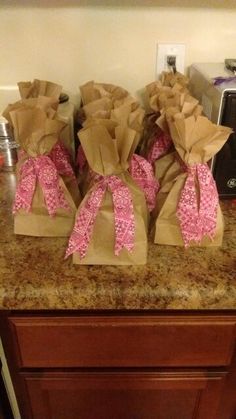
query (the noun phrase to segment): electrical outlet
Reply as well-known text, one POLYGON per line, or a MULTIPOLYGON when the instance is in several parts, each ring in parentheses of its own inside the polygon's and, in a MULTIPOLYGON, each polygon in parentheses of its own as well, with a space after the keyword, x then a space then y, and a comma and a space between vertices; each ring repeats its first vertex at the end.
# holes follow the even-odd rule
POLYGON ((171 68, 168 65, 167 61, 167 57, 170 56, 176 57, 176 70, 182 73, 184 73, 185 51, 185 44, 170 44, 159 43, 157 46, 156 68, 156 78, 158 79, 162 71, 170 71, 171 68))

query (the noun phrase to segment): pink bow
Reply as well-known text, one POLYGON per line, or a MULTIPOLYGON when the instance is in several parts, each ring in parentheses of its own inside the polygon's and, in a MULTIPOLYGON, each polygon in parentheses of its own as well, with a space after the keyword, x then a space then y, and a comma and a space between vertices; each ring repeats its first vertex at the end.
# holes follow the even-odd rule
POLYGON ((120 251, 125 247, 130 253, 133 249, 134 245, 134 234, 135 228, 133 203, 131 194, 128 187, 118 176, 106 176, 104 177, 97 175, 97 183, 87 199, 82 205, 77 216, 72 234, 71 235, 66 253, 66 258, 76 251, 80 254, 81 260, 86 254, 92 234, 95 221, 105 193, 107 188, 109 188, 112 194, 114 209, 115 233, 115 255, 119 255, 120 251))
POLYGON ((132 157, 130 164, 129 171, 132 177, 139 186, 144 192, 148 207, 150 212, 154 209, 156 200, 156 195, 159 189, 159 183, 155 178, 152 166, 146 159, 136 154, 135 153, 132 157))
POLYGON ((85 166, 87 162, 87 160, 82 147, 83 146, 79 145, 77 153, 76 162, 76 164, 79 168, 79 173, 82 174, 85 166))
POLYGON ((50 152, 49 156, 55 165, 58 172, 61 176, 67 176, 71 177, 77 183, 76 178, 70 162, 70 155, 68 151, 64 145, 60 142, 57 142, 50 152))
POLYGON ((34 158, 31 157, 26 160, 21 167, 20 172, 20 179, 16 190, 15 199, 13 207, 13 214, 15 214, 18 210, 23 209, 29 212, 31 208, 37 180, 43 192, 45 203, 50 216, 54 216, 58 208, 70 210, 70 207, 65 198, 63 191, 60 186, 57 170, 54 164, 48 156, 39 156, 34 158))
POLYGON ((171 137, 167 134, 163 132, 162 133, 157 135, 148 153, 147 158, 148 162, 152 164, 161 157, 166 154, 169 149, 173 143, 171 137))
POLYGON ((177 215, 180 222, 182 235, 185 247, 188 247, 191 241, 194 241, 200 243, 202 239, 205 235, 213 239, 216 230, 217 212, 218 203, 219 203, 217 188, 211 172, 207 164, 195 164, 195 165, 187 167, 187 176, 184 187, 181 194, 177 209, 177 215), (199 195, 196 190, 196 182, 198 182, 199 188, 199 195))

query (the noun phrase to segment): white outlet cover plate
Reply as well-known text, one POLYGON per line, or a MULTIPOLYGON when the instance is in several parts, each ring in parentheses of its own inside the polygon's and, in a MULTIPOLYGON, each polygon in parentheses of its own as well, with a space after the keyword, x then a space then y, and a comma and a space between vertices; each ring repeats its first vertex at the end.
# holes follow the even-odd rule
POLYGON ((183 73, 184 75, 185 68, 184 63, 185 65, 185 44, 174 44, 158 43, 157 46, 156 68, 156 78, 160 78, 159 77, 163 70, 164 71, 168 71, 170 70, 167 64, 167 56, 170 55, 175 55, 176 57, 176 67, 177 71, 183 73))

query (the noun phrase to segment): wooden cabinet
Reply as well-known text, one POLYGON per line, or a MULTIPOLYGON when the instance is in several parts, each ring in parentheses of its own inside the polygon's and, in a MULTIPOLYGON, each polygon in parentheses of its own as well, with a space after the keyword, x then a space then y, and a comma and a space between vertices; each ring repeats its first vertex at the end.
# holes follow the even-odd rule
POLYGON ((195 316, 190 317, 176 316, 134 316, 116 315, 115 317, 102 315, 93 317, 85 315, 81 317, 50 317, 46 316, 28 317, 9 317, 9 325, 14 339, 18 358, 19 366, 26 368, 42 367, 46 368, 57 367, 179 367, 220 366, 230 364, 233 353, 235 337, 235 318, 230 318, 226 320, 218 318, 195 316))
POLYGON ((93 373, 57 374, 48 373, 43 377, 38 374, 32 374, 24 377, 30 399, 34 418, 39 419, 43 418, 68 419, 90 419, 94 418, 109 419, 180 419, 188 419, 196 417, 203 419, 216 417, 218 402, 224 379, 224 373, 209 374, 188 372, 170 373, 113 372, 109 373, 93 373))
POLYGON ((196 313, 173 312, 168 314, 160 311, 151 313, 147 312, 131 313, 107 312, 90 314, 77 312, 27 313, 1 313, 1 333, 23 419, 175 419, 236 419, 236 386, 235 351, 236 313, 196 313))

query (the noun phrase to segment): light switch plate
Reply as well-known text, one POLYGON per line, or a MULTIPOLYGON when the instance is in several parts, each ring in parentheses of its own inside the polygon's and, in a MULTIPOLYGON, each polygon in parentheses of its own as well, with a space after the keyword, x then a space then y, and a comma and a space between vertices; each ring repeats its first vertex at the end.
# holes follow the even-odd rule
POLYGON ((168 67, 167 60, 167 56, 175 56, 176 58, 176 70, 179 72, 184 73, 185 67, 184 69, 185 59, 185 44, 172 44, 158 43, 157 46, 156 67, 156 78, 158 79, 162 71, 170 71, 170 68, 168 67))

